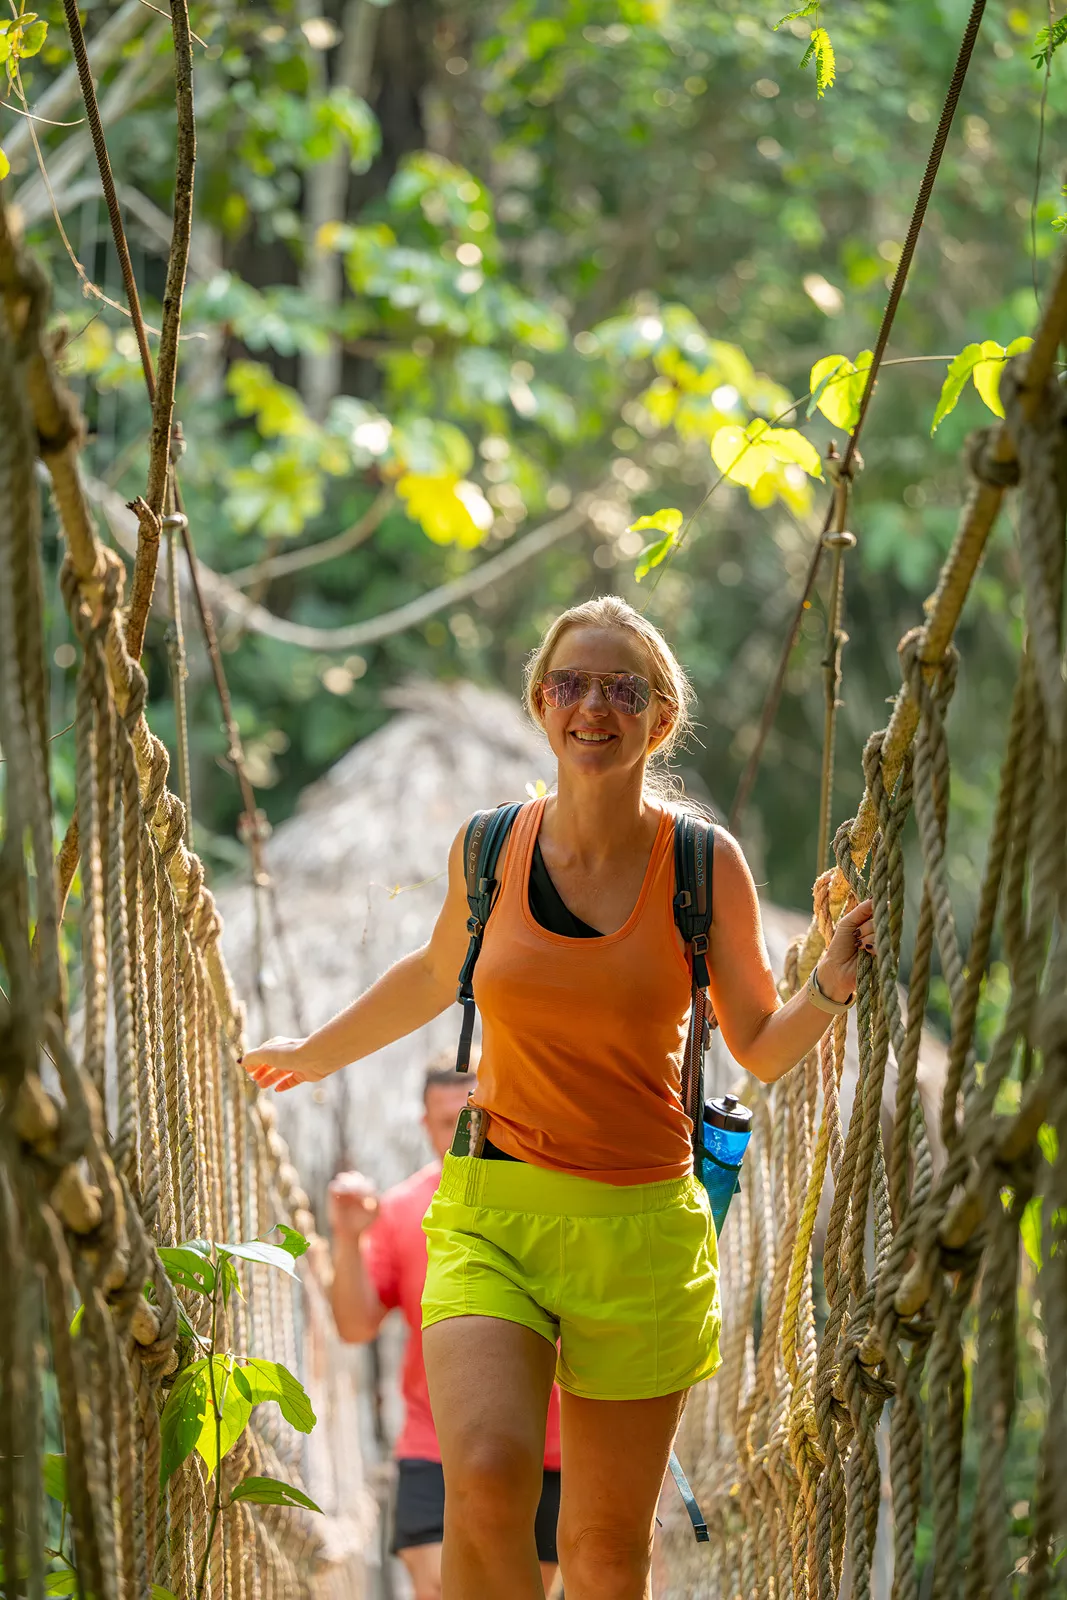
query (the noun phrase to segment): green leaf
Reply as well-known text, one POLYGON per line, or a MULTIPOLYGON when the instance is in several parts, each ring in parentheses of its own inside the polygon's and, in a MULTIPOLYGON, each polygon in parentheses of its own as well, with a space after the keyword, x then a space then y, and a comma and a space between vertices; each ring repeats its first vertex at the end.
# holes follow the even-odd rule
POLYGON ((1039 1146, 1045 1159, 1050 1165, 1055 1163, 1058 1156, 1058 1135, 1055 1125, 1045 1123, 1040 1126, 1037 1137, 1039 1146))
POLYGON ((965 384, 981 354, 981 346, 975 342, 965 347, 949 364, 935 412, 931 429, 932 435, 944 419, 955 407, 965 384))
POLYGON ((157 1584, 152 1584, 150 1590, 150 1600, 176 1600, 176 1597, 171 1590, 157 1584))
POLYGON ((258 1504, 262 1504, 300 1507, 321 1513, 321 1508, 305 1494, 293 1486, 273 1478, 262 1476, 250 1476, 237 1485, 231 1493, 231 1502, 243 1500, 258 1504))
POLYGON ((170 1280, 176 1287, 204 1295, 210 1295, 215 1287, 216 1275, 215 1267, 207 1256, 193 1245, 188 1244, 169 1247, 159 1247, 158 1253, 170 1280))
POLYGON ((1033 46, 1036 52, 1031 58, 1036 66, 1049 65, 1056 50, 1067 41, 1067 16, 1055 21, 1051 27, 1047 26, 1038 31, 1034 39, 1033 46))
POLYGON ((219 1254, 279 1268, 291 1276, 296 1276, 294 1258, 286 1249, 257 1240, 233 1244, 218 1245, 219 1254))
POLYGON ((647 545, 642 550, 634 574, 635 580, 639 582, 655 567, 664 560, 677 541, 677 533, 668 531, 662 538, 647 545))
POLYGON ((1039 1268, 1042 1266, 1042 1196, 1035 1196, 1027 1203, 1020 1220, 1020 1235, 1025 1249, 1032 1262, 1039 1268))
POLYGON ((204 1462, 210 1476, 236 1443, 247 1426, 253 1403, 246 1384, 234 1382, 235 1368, 230 1357, 214 1356, 215 1397, 220 1409, 220 1425, 217 1431, 215 1413, 211 1403, 210 1380, 208 1388, 208 1407, 194 1448, 204 1462))
POLYGON ((64 1454, 45 1454, 43 1462, 43 1483, 46 1494, 63 1505, 67 1503, 66 1459, 64 1454))
MULTIPOLYGON (((10 162, 2 148, 0 148, 0 182, 10 174, 10 162)), ((0 37, 0 47, 6 42, 0 37)), ((0 56, 1 62, 4 56, 0 56)))
POLYGON ((210 1408, 210 1394, 207 1359, 203 1358, 182 1370, 172 1388, 160 1419, 161 1448, 160 1471, 160 1484, 162 1488, 195 1448, 210 1408))
POLYGON ((782 26, 791 21, 805 18, 818 12, 820 0, 808 0, 802 8, 793 11, 782 17, 773 27, 772 31, 776 31, 782 26))
POLYGON ((221 1254, 219 1260, 219 1267, 222 1301, 224 1307, 228 1304, 230 1293, 235 1291, 239 1298, 243 1298, 238 1274, 233 1262, 227 1255, 221 1254))
POLYGON ((675 536, 682 527, 683 516, 680 510, 673 508, 667 508, 639 518, 626 530, 629 532, 654 531, 675 536))
POLYGON ((253 1405, 266 1401, 276 1401, 287 1421, 301 1432, 310 1432, 317 1420, 308 1397, 300 1382, 282 1364, 259 1358, 251 1358, 243 1363, 240 1369, 253 1405))
POLYGON ((84 1304, 79 1306, 75 1312, 70 1325, 70 1332, 71 1336, 77 1336, 83 1320, 85 1312, 84 1304))
POLYGON ((20 58, 27 58, 36 55, 44 45, 48 31, 48 23, 39 19, 28 26, 23 26, 20 36, 18 51, 20 58))
POLYGON ((45 1581, 45 1593, 50 1596, 73 1595, 79 1593, 79 1587, 77 1574, 74 1568, 68 1566, 65 1570, 47 1575, 45 1581))
POLYGON ((281 1235, 281 1241, 280 1248, 284 1249, 296 1259, 305 1254, 309 1248, 309 1242, 299 1231, 283 1223, 277 1223, 272 1231, 278 1231, 281 1235))

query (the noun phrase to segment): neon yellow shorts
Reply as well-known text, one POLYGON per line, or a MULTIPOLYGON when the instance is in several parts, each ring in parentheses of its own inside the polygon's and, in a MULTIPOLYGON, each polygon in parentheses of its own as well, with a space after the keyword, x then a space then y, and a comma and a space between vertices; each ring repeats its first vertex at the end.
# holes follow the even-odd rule
POLYGON ((652 1398, 680 1391, 709 1376, 719 1366, 720 1311, 716 1238, 706 1193, 693 1176, 638 1186, 616 1186, 516 1162, 447 1156, 440 1185, 422 1225, 428 1241, 428 1269, 422 1304, 424 1329, 442 1320, 471 1315, 491 1316, 527 1326, 558 1347, 557 1378, 561 1388, 581 1397, 609 1400, 652 1398))

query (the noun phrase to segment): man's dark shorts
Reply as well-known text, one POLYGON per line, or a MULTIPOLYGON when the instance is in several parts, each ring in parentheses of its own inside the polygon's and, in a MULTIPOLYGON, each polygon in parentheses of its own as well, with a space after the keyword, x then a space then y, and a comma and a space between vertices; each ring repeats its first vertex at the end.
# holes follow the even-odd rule
MULTIPOLYGON (((398 1472, 392 1552, 397 1555, 403 1549, 442 1542, 444 1518, 444 1477, 440 1463, 415 1459, 398 1460, 398 1472)), ((535 1521, 535 1536, 539 1561, 545 1563, 557 1562, 556 1533, 560 1501, 560 1475, 558 1471, 544 1470, 543 1487, 535 1521)))

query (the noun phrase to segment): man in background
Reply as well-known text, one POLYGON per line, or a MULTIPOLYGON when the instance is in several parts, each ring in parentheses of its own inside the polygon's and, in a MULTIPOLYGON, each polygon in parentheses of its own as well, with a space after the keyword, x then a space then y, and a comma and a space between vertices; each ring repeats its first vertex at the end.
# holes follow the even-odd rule
MULTIPOLYGON (((387 1312, 400 1309, 409 1329, 401 1384, 405 1419, 394 1449, 398 1469, 393 1548, 412 1578, 416 1600, 441 1600, 440 1573, 444 1515, 444 1482, 422 1356, 421 1301, 426 1271, 426 1245, 421 1223, 439 1182, 443 1159, 473 1083, 473 1074, 457 1074, 450 1058, 433 1062, 425 1074, 423 1125, 435 1154, 432 1162, 379 1197, 369 1179, 357 1172, 340 1173, 329 1186, 333 1272, 331 1300, 338 1333, 346 1342, 365 1343, 374 1339, 387 1312)), ((560 1488, 559 1391, 553 1386, 547 1425, 543 1489, 534 1530, 546 1595, 550 1592, 556 1569, 556 1533, 560 1488)))

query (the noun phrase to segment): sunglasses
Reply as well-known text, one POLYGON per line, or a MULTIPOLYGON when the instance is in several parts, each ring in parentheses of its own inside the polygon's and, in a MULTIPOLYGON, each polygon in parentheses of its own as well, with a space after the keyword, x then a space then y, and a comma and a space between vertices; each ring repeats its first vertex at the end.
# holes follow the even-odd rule
POLYGON ((598 682, 604 697, 614 710, 625 715, 636 715, 648 706, 652 690, 649 681, 638 674, 620 671, 601 674, 575 669, 558 669, 546 673, 540 684, 541 693, 546 704, 556 709, 566 709, 583 701, 593 682, 598 682))

